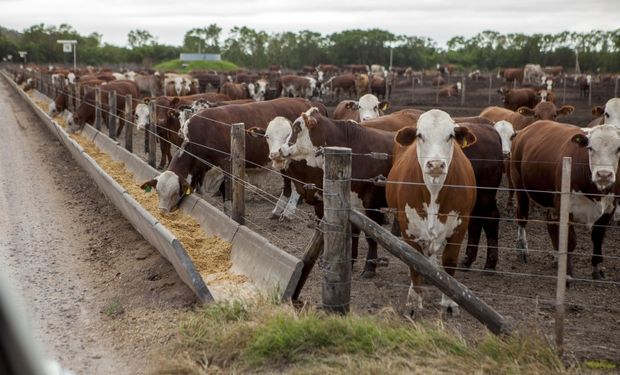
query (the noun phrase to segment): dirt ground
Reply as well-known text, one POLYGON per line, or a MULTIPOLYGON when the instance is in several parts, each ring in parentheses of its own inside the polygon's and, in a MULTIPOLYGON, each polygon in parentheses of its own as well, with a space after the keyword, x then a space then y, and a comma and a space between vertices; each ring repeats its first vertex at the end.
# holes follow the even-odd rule
POLYGON ((0 78, 0 110, 4 135, 0 139, 0 266, 27 309, 35 340, 41 343, 46 358, 53 358, 77 374, 133 374, 148 373, 160 348, 176 334, 179 314, 196 304, 195 296, 182 282, 168 262, 142 238, 100 192, 84 171, 77 166, 70 155, 5 81, 0 78))
MULTIPOLYGON (((476 270, 467 273, 457 272, 457 278, 503 315, 511 323, 524 329, 539 329, 553 341, 555 274, 551 244, 544 224, 533 222, 528 225, 528 237, 531 251, 528 265, 517 261, 515 252, 516 228, 513 211, 506 209, 507 192, 503 191, 498 194, 502 220, 500 227, 500 258, 496 274, 484 275, 476 270)), ((595 283, 591 281, 590 253, 592 248, 586 228, 578 227, 578 244, 574 260, 575 277, 579 279, 567 293, 566 347, 568 359, 606 359, 620 363, 620 339, 616 332, 620 314, 620 228, 615 225, 608 229, 604 249, 606 271, 607 283, 595 283)), ((312 233, 313 211, 308 205, 300 205, 295 221, 285 222, 268 219, 279 192, 279 180, 275 174, 267 172, 251 181, 258 181, 259 192, 248 192, 246 199, 246 224, 289 253, 300 258, 312 233)), ((389 307, 402 312, 409 284, 407 267, 382 248, 378 254, 389 258, 389 266, 378 269, 377 276, 371 280, 360 278, 362 266, 359 262, 354 268, 352 288, 352 310, 362 313, 373 313, 389 307)), ((441 98, 439 107, 456 116, 477 114, 488 105, 488 82, 468 83, 467 102, 462 107, 458 98, 441 98)), ((577 88, 567 87, 566 104, 576 105, 575 114, 565 118, 566 122, 584 125, 591 119, 587 98, 580 98, 577 88)), ((308 303, 319 305, 321 298, 320 261, 302 292, 302 299, 308 303)), ((460 316, 444 320, 444 324, 457 327, 466 337, 479 332, 482 326, 464 311, 460 316)), ((429 321, 441 320, 439 305, 440 293, 430 286, 422 319, 429 321)), ((416 107, 427 108, 434 107, 434 89, 427 84, 416 91, 416 107)), ((403 88, 395 91, 392 100, 394 110, 409 105, 411 92, 403 88)), ((592 105, 602 105, 613 93, 613 86, 600 87, 600 93, 595 87, 592 105)), ((134 151, 145 159, 143 134, 134 130, 134 151)), ((482 268, 486 254, 483 240, 474 269, 482 268)), ((203 197, 221 209, 221 197, 203 197)), ((532 219, 545 220, 541 210, 533 210, 532 219)), ((498 94, 492 92, 491 105, 500 105, 498 94)), ((365 258, 366 244, 361 240, 360 259, 365 258)))

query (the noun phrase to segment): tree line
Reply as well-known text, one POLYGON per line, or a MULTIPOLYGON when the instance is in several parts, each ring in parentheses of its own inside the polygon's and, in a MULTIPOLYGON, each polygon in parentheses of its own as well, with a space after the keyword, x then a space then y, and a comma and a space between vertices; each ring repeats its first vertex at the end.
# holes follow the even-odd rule
POLYGON ((61 46, 55 42, 59 39, 77 39, 79 63, 93 65, 132 63, 147 66, 166 60, 178 58, 180 52, 220 53, 223 58, 244 67, 262 69, 271 64, 280 64, 289 68, 298 69, 305 65, 316 65, 320 63, 345 64, 376 64, 388 65, 392 48, 393 66, 410 66, 416 69, 432 68, 438 63, 454 63, 464 68, 489 70, 501 67, 518 67, 528 63, 537 63, 543 65, 561 65, 568 69, 575 68, 575 50, 579 51, 579 61, 581 70, 609 72, 620 71, 620 29, 610 31, 594 30, 587 32, 562 32, 554 34, 532 34, 512 33, 504 34, 493 31, 483 31, 472 37, 454 36, 443 49, 432 39, 418 36, 398 35, 381 29, 347 30, 326 35, 308 30, 293 32, 271 33, 246 27, 233 27, 224 37, 222 28, 216 24, 190 29, 185 34, 182 46, 162 45, 149 31, 138 29, 128 32, 126 48, 102 42, 102 34, 81 35, 69 24, 53 25, 37 24, 18 32, 0 27, 0 58, 12 54, 18 62, 17 51, 22 50, 28 51, 28 60, 40 63, 72 63, 72 54, 63 53, 61 46))

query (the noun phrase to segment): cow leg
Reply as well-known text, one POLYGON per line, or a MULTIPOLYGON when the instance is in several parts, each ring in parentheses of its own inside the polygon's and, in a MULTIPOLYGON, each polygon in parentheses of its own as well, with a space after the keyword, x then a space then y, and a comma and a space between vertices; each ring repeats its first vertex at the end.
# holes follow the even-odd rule
POLYGON ((492 207, 488 214, 488 218, 483 221, 483 228, 485 233, 487 244, 487 256, 484 268, 490 270, 495 270, 498 261, 499 229, 499 220, 500 216, 496 201, 494 198, 491 203, 492 207))
MULTIPOLYGON (((124 118, 124 116, 122 116, 119 112, 117 119, 118 119, 117 124, 116 138, 119 139, 124 127, 125 123, 125 121, 120 118, 124 118)), ((130 128, 129 129, 130 131, 130 128)))
POLYGON ((524 263, 527 263, 527 258, 528 248, 527 237, 525 228, 529 214, 529 198, 526 193, 522 191, 518 191, 516 194, 517 198, 517 212, 518 226, 517 241, 516 246, 518 253, 516 257, 524 263))
POLYGON ((280 219, 281 220, 285 219, 290 221, 290 220, 294 219, 295 214, 297 205, 299 201, 300 196, 296 190, 297 189, 292 189, 288 202, 284 211, 280 219))
MULTIPOLYGON (((365 264, 364 270, 362 274, 362 278, 371 278, 375 277, 376 273, 376 269, 378 261, 377 250, 377 242, 369 236, 366 236, 366 240, 368 245, 368 251, 365 264)), ((382 224, 384 218, 382 212, 372 211, 367 211, 366 214, 368 217, 380 225, 382 224)), ((383 261, 387 261, 387 259, 382 259, 383 261)))
POLYGON ((165 138, 161 138, 163 139, 160 139, 160 143, 161 157, 160 162, 157 168, 160 169, 165 169, 166 165, 167 165, 167 161, 171 160, 170 149, 170 145, 165 138))
MULTIPOLYGON (((447 239, 447 243, 445 246, 442 256, 442 264, 445 270, 450 276, 454 277, 456 270, 460 248, 460 244, 465 233, 461 235, 453 236, 447 239)), ((451 316, 459 316, 459 306, 451 299, 443 294, 440 303, 444 314, 451 316)))
POLYGON ((276 203, 276 205, 272 211, 270 219, 280 219, 282 214, 286 207, 290 197, 292 188, 291 185, 291 181, 285 174, 284 170, 280 171, 283 175, 283 186, 281 194, 276 203))
POLYGON ((592 276, 594 280, 605 279, 602 254, 602 247, 605 235, 607 225, 611 222, 612 214, 605 214, 596 221, 592 229, 591 238, 593 245, 593 255, 591 260, 592 268, 592 276))
MULTIPOLYGON (((470 268, 473 263, 477 258, 478 246, 480 239, 483 226, 483 219, 471 218, 469 222, 468 229, 468 240, 465 257, 460 264, 460 268, 470 268)), ((477 216, 473 211, 471 216, 477 216)))
MULTIPOLYGON (((576 246, 576 236, 575 231, 573 225, 569 225, 568 230, 567 253, 567 286, 570 286, 571 281, 573 274, 572 254, 576 246)), ((554 250, 558 251, 559 245, 559 225, 557 221, 554 221, 547 224, 547 229, 551 239, 554 250)), ((547 214, 547 220, 553 219, 547 214)))
POLYGON ((405 307, 406 314, 411 318, 415 318, 416 313, 423 310, 423 290, 420 286, 422 283, 422 278, 420 274, 415 271, 411 266, 410 268, 410 275, 411 283, 408 291, 407 300, 405 307))

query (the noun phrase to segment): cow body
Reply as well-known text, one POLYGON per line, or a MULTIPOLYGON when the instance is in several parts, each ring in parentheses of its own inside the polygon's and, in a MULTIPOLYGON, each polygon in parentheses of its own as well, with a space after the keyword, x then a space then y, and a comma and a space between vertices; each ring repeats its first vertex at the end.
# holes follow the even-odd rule
POLYGON ((503 87, 498 90, 500 94, 505 108, 509 109, 514 111, 521 107, 526 106, 532 108, 538 103, 538 99, 535 90, 531 88, 526 88, 512 89, 503 87))
POLYGON ((506 83, 511 82, 519 82, 519 83, 523 81, 524 73, 524 72, 523 68, 504 68, 506 69, 501 69, 498 74, 498 78, 504 77, 506 83))
POLYGON ((371 94, 366 94, 357 101, 350 100, 346 100, 339 103, 334 110, 332 118, 336 120, 353 120, 357 122, 366 121, 382 116, 384 111, 389 107, 389 103, 385 101, 379 102, 378 98, 371 94))

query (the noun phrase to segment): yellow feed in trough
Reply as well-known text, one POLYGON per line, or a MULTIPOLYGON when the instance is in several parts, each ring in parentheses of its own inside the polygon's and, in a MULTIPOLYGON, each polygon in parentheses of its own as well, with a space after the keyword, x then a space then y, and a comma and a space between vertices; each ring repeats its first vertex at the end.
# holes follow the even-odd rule
MULTIPOLYGON (((195 219, 178 210, 172 213, 163 215, 158 208, 158 196, 154 193, 146 193, 135 182, 133 174, 126 170, 123 163, 114 161, 110 156, 103 152, 91 141, 78 134, 70 134, 69 136, 82 146, 87 154, 94 159, 101 168, 111 177, 127 190, 130 195, 135 199, 162 224, 171 231, 181 243, 191 258, 197 270, 204 279, 208 274, 213 281, 224 281, 241 284, 247 281, 247 277, 229 272, 232 263, 230 257, 232 244, 216 236, 207 236, 195 219)), ((40 108, 45 109, 48 104, 35 99, 34 95, 29 94, 40 108)), ((60 115, 55 121, 66 129, 66 119, 60 115)))

